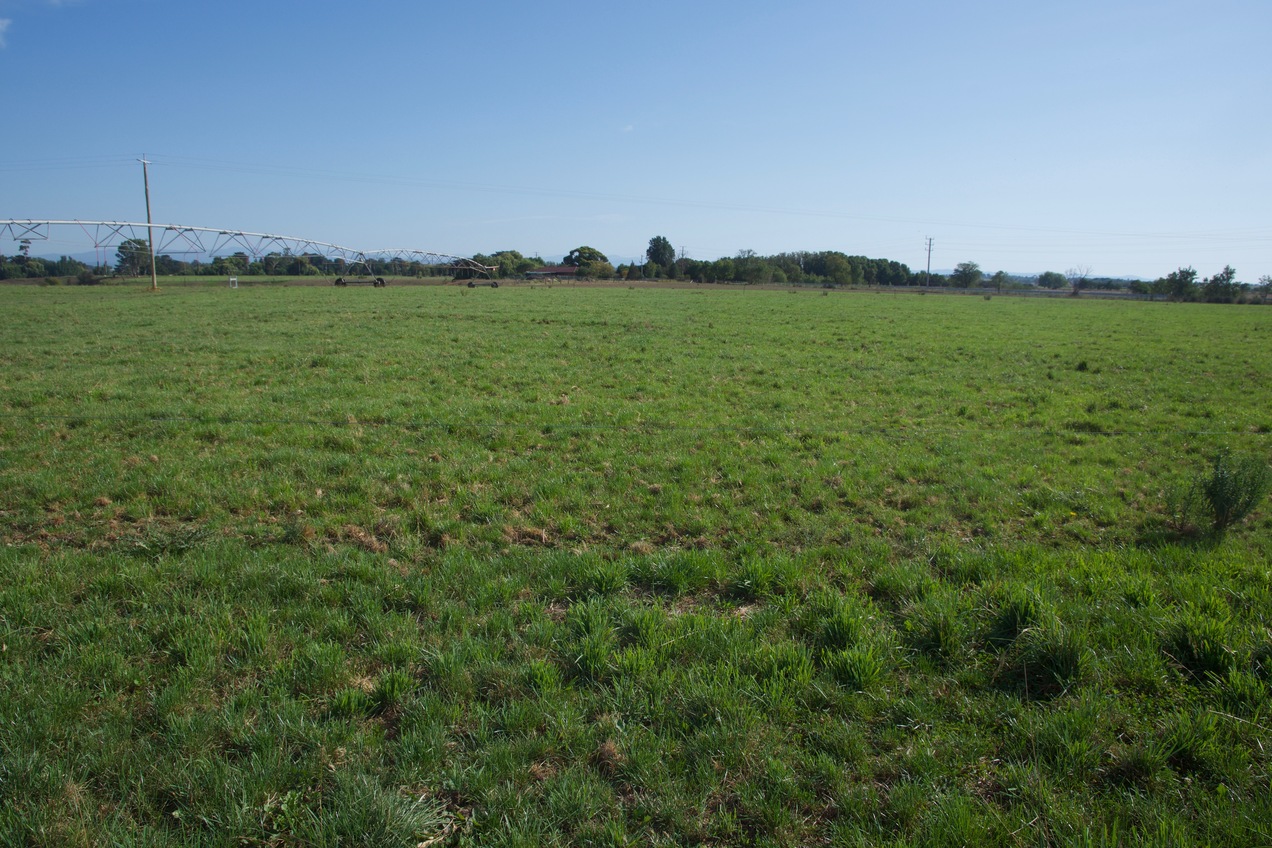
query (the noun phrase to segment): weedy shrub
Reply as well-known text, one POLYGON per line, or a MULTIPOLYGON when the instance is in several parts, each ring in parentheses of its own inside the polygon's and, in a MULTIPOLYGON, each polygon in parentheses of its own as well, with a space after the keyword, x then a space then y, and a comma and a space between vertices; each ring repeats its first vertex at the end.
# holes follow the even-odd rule
POLYGON ((212 535, 208 528, 196 525, 180 524, 172 527, 150 525, 146 527, 141 536, 134 541, 133 546, 139 553, 146 554, 156 558, 166 555, 182 554, 206 543, 212 535))
POLYGON ((1263 457, 1244 454, 1235 454, 1224 448, 1215 455, 1208 473, 1200 473, 1187 483, 1167 492, 1166 509, 1172 525, 1182 531, 1208 524, 1212 532, 1220 536, 1230 527, 1246 518, 1267 496, 1272 487, 1272 469, 1263 457))
POLYGON ((1267 495, 1272 486, 1272 471, 1264 458, 1250 455, 1234 455, 1222 450, 1214 459, 1210 475, 1200 481, 1200 490, 1209 509, 1215 532, 1222 532, 1232 525, 1248 516, 1267 495))

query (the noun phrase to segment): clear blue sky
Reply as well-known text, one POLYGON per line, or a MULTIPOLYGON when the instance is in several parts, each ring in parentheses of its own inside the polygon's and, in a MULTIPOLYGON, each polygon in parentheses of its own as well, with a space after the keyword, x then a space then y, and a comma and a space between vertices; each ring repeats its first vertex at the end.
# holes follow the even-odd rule
POLYGON ((139 155, 148 155, 155 221, 296 235, 360 248, 411 247, 463 255, 509 248, 553 258, 586 243, 622 262, 640 254, 655 234, 695 257, 831 249, 925 265, 924 239, 934 238, 933 268, 974 260, 987 271, 1036 272, 1089 265, 1095 275, 1159 276, 1186 264, 1209 276, 1230 262, 1247 283, 1272 272, 1272 0, 1074 0, 1070 2, 871 0, 612 2, 473 0, 466 2, 162 2, 155 0, 0 0, 0 75, 7 98, 0 140, 0 218, 145 220, 139 155))

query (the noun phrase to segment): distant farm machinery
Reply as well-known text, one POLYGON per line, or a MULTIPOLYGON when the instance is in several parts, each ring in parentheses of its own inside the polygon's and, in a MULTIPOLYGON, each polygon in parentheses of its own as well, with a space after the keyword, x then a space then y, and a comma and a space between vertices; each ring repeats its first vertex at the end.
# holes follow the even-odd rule
POLYGON ((342 276, 335 279, 334 285, 338 287, 343 287, 351 285, 370 285, 374 287, 384 287, 388 284, 386 279, 378 276, 372 277, 367 276, 347 277, 342 276))
POLYGON ((273 264, 294 260, 311 268, 328 269, 338 287, 353 285, 388 286, 388 278, 451 275, 457 282, 498 287, 492 277, 498 266, 488 266, 463 257, 415 249, 385 249, 366 251, 300 237, 150 222, 12 219, 0 219, 0 241, 12 240, 28 248, 32 241, 49 241, 54 230, 71 232, 97 252, 97 265, 104 266, 122 245, 139 245, 146 259, 174 254, 189 256, 203 261, 231 255, 242 258, 242 274, 251 263, 273 264))

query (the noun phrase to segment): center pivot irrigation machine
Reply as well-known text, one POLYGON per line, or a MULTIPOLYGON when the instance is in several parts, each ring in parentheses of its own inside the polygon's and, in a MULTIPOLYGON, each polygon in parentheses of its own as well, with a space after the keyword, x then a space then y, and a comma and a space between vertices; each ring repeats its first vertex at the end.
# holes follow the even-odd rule
POLYGON ((11 240, 27 246, 34 241, 50 242, 52 233, 59 232, 58 244, 90 242, 97 253, 98 265, 106 265, 113 257, 110 253, 128 244, 149 245, 149 258, 174 254, 211 258, 240 255, 251 261, 274 261, 307 260, 309 265, 334 276, 336 286, 361 285, 385 287, 389 276, 420 276, 426 272, 448 272, 457 278, 466 277, 470 287, 475 286, 474 278, 485 280, 480 284, 498 287, 492 276, 498 266, 487 266, 463 257, 409 248, 362 250, 299 237, 171 224, 107 221, 0 219, 0 241, 11 240))

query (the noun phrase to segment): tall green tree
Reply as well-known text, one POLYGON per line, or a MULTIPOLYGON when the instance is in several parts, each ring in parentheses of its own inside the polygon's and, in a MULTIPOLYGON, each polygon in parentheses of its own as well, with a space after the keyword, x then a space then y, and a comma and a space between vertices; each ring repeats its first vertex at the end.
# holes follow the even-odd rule
POLYGON ((1068 282, 1065 276, 1059 272, 1051 271, 1042 273, 1038 278, 1038 285, 1043 288, 1054 289, 1063 288, 1068 282))
POLYGON ((605 254, 594 248, 587 246, 581 246, 576 248, 564 257, 563 264, 571 266, 578 267, 588 264, 597 262, 608 263, 609 261, 605 254))
POLYGON ((614 277, 616 273, 614 266, 609 263, 607 259, 603 259, 584 263, 578 266, 577 276, 595 279, 610 279, 614 277))
POLYGON ((964 288, 970 288, 978 286, 983 278, 983 273, 978 264, 974 262, 963 262, 958 265, 950 278, 955 287, 964 288))
POLYGON ((1235 301, 1240 293, 1241 286, 1236 280, 1236 271, 1230 265, 1226 265, 1223 271, 1205 280, 1201 288, 1201 298, 1207 302, 1220 303, 1230 303, 1235 301))
POLYGON ((124 241, 117 250, 116 257, 116 272, 122 276, 139 276, 148 272, 150 265, 150 249, 147 241, 139 238, 132 238, 124 241))
POLYGON ((1175 301, 1183 301, 1192 300, 1196 294, 1196 280, 1197 272, 1191 267, 1177 269, 1157 282, 1160 283, 1159 290, 1166 294, 1169 299, 1175 301))
POLYGON ((662 236, 656 236, 650 239, 646 254, 648 261, 665 269, 675 262, 675 251, 669 240, 662 236))

